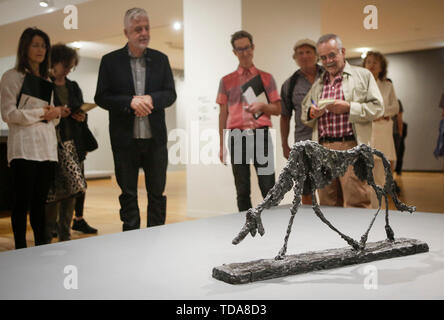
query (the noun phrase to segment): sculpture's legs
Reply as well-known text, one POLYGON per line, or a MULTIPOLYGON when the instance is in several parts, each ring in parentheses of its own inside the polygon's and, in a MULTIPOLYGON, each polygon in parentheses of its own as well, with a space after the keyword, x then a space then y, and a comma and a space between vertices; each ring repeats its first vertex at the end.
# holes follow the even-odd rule
POLYGON ((379 204, 378 209, 373 218, 366 232, 361 236, 360 245, 362 249, 364 249, 367 241, 369 232, 371 229, 379 212, 381 208, 381 203, 383 191, 380 187, 376 186, 374 182, 370 183, 372 182, 368 183, 372 186, 376 193, 378 201, 379 204))
POLYGON ((286 253, 287 249, 287 245, 290 233, 291 233, 292 226, 294 218, 301 203, 301 196, 300 194, 301 190, 297 190, 296 187, 294 191, 295 193, 295 197, 294 197, 291 209, 290 208, 291 215, 288 227, 287 228, 287 232, 284 240, 284 244, 282 248, 280 250, 278 254, 275 258, 275 260, 282 260, 284 257, 286 253))
POLYGON ((389 224, 389 210, 388 206, 389 206, 388 202, 388 198, 387 195, 383 195, 385 196, 386 208, 386 223, 385 228, 387 236, 387 239, 392 242, 395 241, 394 237, 394 233, 392 229, 389 224))
POLYGON ((379 207, 372 220, 366 232, 361 236, 360 245, 362 249, 365 249, 365 247, 368 237, 369 232, 371 229, 380 210, 381 206, 380 204, 379 207))
POLYGON ((316 214, 321 220, 323 222, 328 226, 334 231, 338 233, 346 242, 356 250, 360 250, 362 249, 358 242, 353 239, 350 237, 342 233, 331 224, 325 217, 321 211, 318 203, 317 203, 315 194, 313 191, 312 195, 312 199, 313 209, 316 214))
POLYGON ((279 204, 282 200, 287 192, 291 189, 293 185, 293 181, 291 175, 288 171, 284 170, 284 172, 280 174, 278 182, 276 182, 274 186, 268 193, 262 202, 255 208, 250 208, 247 212, 246 217, 246 221, 240 232, 238 234, 231 242, 235 245, 239 243, 250 233, 254 237, 257 231, 261 236, 265 233, 261 218, 261 214, 263 210, 279 204))

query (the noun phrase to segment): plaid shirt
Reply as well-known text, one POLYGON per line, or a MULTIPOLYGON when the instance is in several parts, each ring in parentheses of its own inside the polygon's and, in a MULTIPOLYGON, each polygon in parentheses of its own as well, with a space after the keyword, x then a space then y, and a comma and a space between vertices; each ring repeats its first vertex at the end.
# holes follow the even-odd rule
MULTIPOLYGON (((336 114, 327 110, 319 119, 319 138, 324 137, 333 137, 338 138, 353 135, 352 125, 349 121, 349 113, 341 114, 336 114)), ((330 84, 330 79, 327 71, 324 76, 324 84, 321 96, 321 99, 328 99, 345 100, 342 88, 342 81, 343 79, 342 74, 335 77, 332 84, 330 84)))

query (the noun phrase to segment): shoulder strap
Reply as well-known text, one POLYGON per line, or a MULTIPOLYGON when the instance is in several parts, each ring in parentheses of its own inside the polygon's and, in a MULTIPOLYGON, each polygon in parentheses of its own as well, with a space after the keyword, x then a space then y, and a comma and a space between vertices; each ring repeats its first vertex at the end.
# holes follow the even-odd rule
POLYGON ((294 89, 296 84, 297 72, 298 71, 294 72, 290 79, 289 87, 287 93, 287 99, 291 104, 292 102, 292 98, 294 89))

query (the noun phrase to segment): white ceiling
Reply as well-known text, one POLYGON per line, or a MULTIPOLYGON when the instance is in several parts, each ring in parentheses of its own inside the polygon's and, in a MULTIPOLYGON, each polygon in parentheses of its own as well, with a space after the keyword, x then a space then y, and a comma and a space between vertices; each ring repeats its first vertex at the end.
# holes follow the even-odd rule
POLYGON ((49 0, 52 6, 45 8, 39 5, 40 0, 0 0, 0 25, 3 25, 15 22, 29 18, 46 14, 53 12, 53 11, 61 9, 70 4, 75 5, 91 0, 49 0))
POLYGON ((146 9, 150 18, 151 32, 151 38, 150 47, 163 51, 169 56, 173 68, 183 69, 183 30, 177 31, 172 28, 174 21, 182 21, 182 0, 94 0, 77 0, 78 18, 78 30, 65 30, 63 22, 66 16, 63 12, 62 2, 73 4, 74 0, 59 0, 59 8, 54 10, 50 13, 46 13, 36 10, 36 15, 29 17, 20 10, 19 2, 33 3, 38 5, 38 0, 5 0, 5 3, 0 3, 0 11, 3 5, 10 5, 7 9, 8 15, 17 17, 16 21, 8 24, 0 25, 0 38, 3 43, 12 44, 8 46, 2 45, 0 49, 0 57, 15 55, 17 46, 17 40, 24 29, 30 26, 37 26, 49 34, 52 43, 62 42, 67 43, 79 41, 84 45, 79 51, 81 56, 100 58, 104 54, 110 51, 123 46, 126 42, 123 32, 123 17, 126 10, 132 7, 141 7, 146 9))
MULTIPOLYGON (((182 0, 53 0, 54 7, 50 13, 38 6, 38 0, 0 0, 0 38, 2 42, 0 49, 0 57, 15 55, 17 40, 24 28, 35 25, 49 33, 52 43, 81 41, 83 45, 79 52, 81 56, 98 57, 125 44, 126 40, 123 34, 123 14, 129 7, 141 7, 147 10, 152 28, 150 47, 163 51, 169 56, 173 68, 183 69, 183 31, 173 31, 172 24, 176 21, 182 21, 183 17, 182 0), (67 4, 76 4, 79 14, 79 30, 64 30, 63 21, 66 16, 62 8, 67 4)), ((357 0, 321 0, 321 33, 336 33, 340 35, 347 50, 347 57, 354 57, 360 55, 356 48, 365 47, 387 53, 417 50, 440 47, 444 47, 444 0, 375 0, 371 1, 357 0), (362 12, 365 4, 374 4, 378 9, 378 30, 366 30, 361 26, 366 15, 362 12)), ((277 6, 280 1, 308 1, 306 0, 274 0, 277 6)))
POLYGON ((335 33, 341 36, 345 46, 348 50, 348 56, 355 56, 359 55, 355 48, 365 47, 385 53, 389 53, 420 50, 440 47, 444 47, 444 0, 374 0, 370 1, 354 0, 321 0, 321 27, 322 33, 335 33), (378 30, 366 30, 363 26, 363 20, 368 14, 363 14, 363 8, 368 4, 375 5, 378 11, 378 30))

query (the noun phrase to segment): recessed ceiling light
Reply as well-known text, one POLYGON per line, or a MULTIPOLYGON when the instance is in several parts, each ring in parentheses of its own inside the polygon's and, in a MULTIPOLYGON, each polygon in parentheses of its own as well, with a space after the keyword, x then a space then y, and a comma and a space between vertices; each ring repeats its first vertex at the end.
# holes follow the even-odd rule
POLYGON ((363 47, 361 48, 357 48, 354 50, 361 53, 366 52, 367 52, 371 50, 372 49, 367 47, 363 47))
POLYGON ((49 6, 49 5, 48 1, 40 1, 39 4, 41 7, 45 7, 45 8, 49 6))
POLYGON ((82 42, 78 41, 73 41, 75 42, 69 43, 69 46, 74 47, 72 48, 79 49, 83 47, 83 46, 82 42))
POLYGON ((371 48, 364 47, 362 48, 358 48, 354 50, 361 53, 361 58, 363 59, 367 58, 366 57, 369 50, 370 52, 371 48))
POLYGON ((176 30, 181 30, 182 26, 180 22, 176 22, 173 24, 173 28, 176 30))

